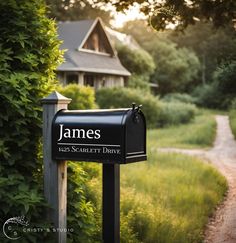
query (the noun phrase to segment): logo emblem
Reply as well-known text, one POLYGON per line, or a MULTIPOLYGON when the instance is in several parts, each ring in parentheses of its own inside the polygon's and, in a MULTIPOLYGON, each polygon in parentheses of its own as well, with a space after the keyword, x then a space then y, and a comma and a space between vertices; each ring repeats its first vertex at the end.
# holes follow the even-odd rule
POLYGON ((28 221, 26 221, 24 216, 20 216, 22 217, 13 217, 8 219, 3 225, 3 232, 5 236, 9 239, 13 240, 17 240, 21 238, 22 228, 24 226, 29 226, 28 221))

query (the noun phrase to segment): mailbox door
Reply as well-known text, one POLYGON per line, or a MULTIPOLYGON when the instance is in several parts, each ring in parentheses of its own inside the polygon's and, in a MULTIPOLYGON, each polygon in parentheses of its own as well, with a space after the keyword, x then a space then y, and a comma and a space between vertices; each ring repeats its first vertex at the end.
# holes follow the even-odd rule
POLYGON ((127 163, 131 162, 142 161, 147 159, 146 152, 146 125, 145 118, 143 114, 139 109, 138 113, 137 111, 132 111, 132 110, 127 114, 126 129, 126 161, 127 163))

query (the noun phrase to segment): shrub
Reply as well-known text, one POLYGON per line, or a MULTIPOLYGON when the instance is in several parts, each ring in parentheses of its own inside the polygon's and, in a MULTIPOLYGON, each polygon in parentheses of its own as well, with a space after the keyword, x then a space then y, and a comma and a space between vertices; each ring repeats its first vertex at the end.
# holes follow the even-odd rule
POLYGON ((194 119, 197 109, 195 105, 178 102, 161 102, 160 107, 159 113, 157 118, 157 122, 159 127, 163 127, 167 125, 176 125, 180 124, 187 123, 194 119))
POLYGON ((203 107, 214 108, 220 108, 218 107, 222 106, 221 101, 222 100, 221 97, 222 96, 218 88, 218 84, 214 82, 214 83, 202 85, 197 87, 193 92, 192 94, 193 96, 196 100, 196 104, 203 107))
POLYGON ((165 95, 162 100, 166 102, 177 102, 175 101, 186 103, 194 104, 196 100, 195 98, 188 94, 184 93, 172 93, 165 95))
POLYGON ((71 103, 69 104, 68 108, 73 110, 86 109, 92 109, 96 107, 95 100, 94 90, 90 87, 86 87, 75 84, 69 84, 69 85, 62 87, 64 86, 59 86, 58 88, 58 92, 59 92, 65 96, 72 99, 71 103))
MULTIPOLYGON (((41 128, 42 118, 40 99, 49 94, 51 90, 55 88, 55 75, 54 71, 61 58, 61 54, 53 20, 46 19, 44 2, 40 0, 22 0, 20 4, 15 0, 10 1, 0 1, 0 8, 1 14, 0 29, 1 33, 0 38, 0 100, 1 104, 0 125, 5 129, 0 129, 0 202, 0 219, 1 225, 11 217, 24 215, 29 222, 31 227, 41 227, 46 230, 52 225, 47 221, 45 213, 47 208, 42 191, 43 187, 42 170, 42 155, 39 142, 42 132, 41 128)), ((68 187, 68 228, 73 227, 75 232, 69 234, 68 241, 79 242, 96 242, 97 223, 94 217, 95 213, 94 206, 90 203, 86 192, 88 180, 88 176, 83 167, 69 163, 68 176, 69 180, 68 187)), ((48 234, 45 230, 41 233, 35 232, 26 232, 19 242, 53 242, 52 234, 48 234)), ((83 95, 82 101, 77 100, 81 108, 92 108, 94 104, 94 94, 86 88, 81 91, 83 95)), ((8 241, 1 233, 0 242, 8 241)))
MULTIPOLYGON (((89 243, 97 243, 101 242, 100 236, 101 226, 101 218, 99 208, 94 207, 98 203, 96 198, 92 195, 91 197, 89 191, 91 190, 90 181, 94 178, 94 174, 98 176, 97 168, 92 165, 89 166, 85 164, 74 162, 68 162, 68 196, 67 200, 68 214, 67 220, 68 228, 72 228, 73 232, 68 232, 68 242, 89 243), (89 167, 89 173, 85 170, 89 167)), ((94 195, 97 191, 93 190, 94 195)))
POLYGON ((139 89, 143 90, 145 92, 150 92, 150 87, 148 79, 150 79, 147 76, 143 75, 136 75, 134 74, 129 78, 127 86, 128 88, 139 89))
POLYGON ((127 88, 115 88, 113 89, 101 89, 96 92, 96 100, 100 108, 113 108, 130 107, 133 102, 143 105, 142 109, 144 112, 147 122, 148 127, 160 127, 177 124, 190 122, 194 117, 196 113, 197 109, 195 105, 182 103, 178 102, 162 102, 152 95, 138 90, 134 90, 127 88))
POLYGON ((96 100, 100 108, 119 108, 123 107, 124 108, 131 107, 131 104, 134 102, 139 105, 139 103, 143 105, 142 109, 145 114, 145 115, 147 122, 147 126, 150 127, 155 127, 157 124, 158 111, 160 109, 158 100, 153 96, 149 93, 142 92, 138 90, 135 90, 127 88, 114 88, 112 89, 106 88, 102 89, 101 89, 96 92, 96 100))
MULTIPOLYGON (((53 86, 55 76, 54 71, 61 58, 54 22, 45 17, 45 6, 43 1, 39 0, 24 0, 20 1, 14 0, 9 1, 0 1, 0 9, 1 13, 0 22, 0 101, 1 105, 0 122, 1 129, 0 130, 0 172, 1 176, 0 181, 0 221, 2 226, 4 221, 14 216, 20 216, 24 215, 30 221, 30 225, 36 223, 42 227, 48 223, 43 215, 46 209, 42 191, 42 161, 39 157, 39 142, 41 135, 41 109, 39 100, 50 92, 53 86)), ((44 237, 49 241, 49 236, 45 236, 46 232, 41 233, 28 233, 20 242, 43 242, 44 237)), ((2 243, 7 239, 4 237, 0 239, 2 243)))

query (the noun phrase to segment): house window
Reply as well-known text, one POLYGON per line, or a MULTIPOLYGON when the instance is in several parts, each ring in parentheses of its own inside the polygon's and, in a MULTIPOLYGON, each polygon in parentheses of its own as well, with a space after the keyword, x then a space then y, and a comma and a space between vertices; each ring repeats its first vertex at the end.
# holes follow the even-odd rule
POLYGON ((78 82, 78 75, 76 74, 67 74, 66 79, 66 83, 69 84, 73 84, 73 83, 77 84, 78 82))
POLYGON ((84 48, 87 49, 92 50, 98 52, 99 52, 99 35, 97 33, 93 33, 89 38, 85 44, 84 43, 84 48))
POLYGON ((85 75, 84 78, 84 84, 85 86, 89 86, 94 87, 94 76, 90 75, 85 75))
POLYGON ((101 25, 97 25, 96 27, 90 35, 89 37, 83 46, 84 49, 88 49, 97 52, 107 53, 110 54, 111 52, 108 40, 106 38, 106 33, 105 35, 103 28, 102 29, 101 25))

